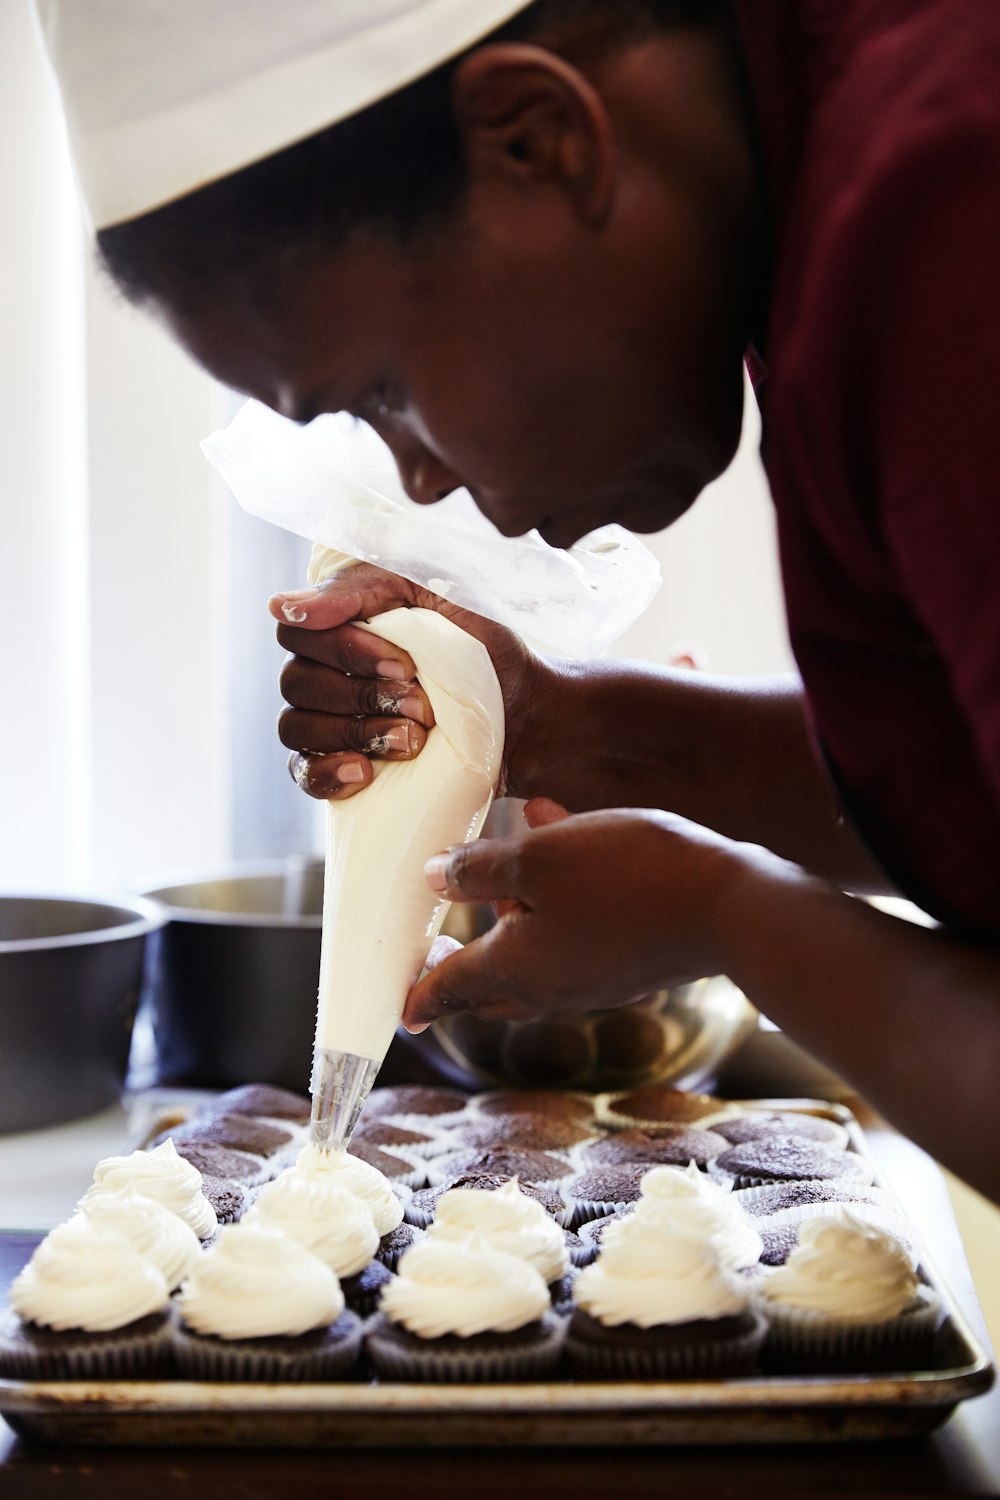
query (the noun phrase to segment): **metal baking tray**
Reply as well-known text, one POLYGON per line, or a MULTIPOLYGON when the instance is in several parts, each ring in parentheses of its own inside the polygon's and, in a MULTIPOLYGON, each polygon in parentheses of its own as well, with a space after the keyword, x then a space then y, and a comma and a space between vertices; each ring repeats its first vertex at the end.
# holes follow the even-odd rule
MULTIPOLYGON (((386 1447, 609 1446, 708 1443, 797 1443, 899 1438, 933 1431, 962 1401, 987 1391, 994 1379, 994 1367, 928 1258, 921 1253, 922 1272, 941 1297, 945 1313, 929 1368, 889 1375, 770 1377, 700 1382, 554 1382, 463 1387, 367 1383, 283 1385, 164 1382, 0 1382, 0 1412, 16 1431, 38 1440, 77 1444, 147 1446, 386 1447)), ((848 1126, 853 1148, 870 1157, 860 1126, 846 1107, 812 1100, 753 1100, 755 1106, 809 1111, 848 1126)))

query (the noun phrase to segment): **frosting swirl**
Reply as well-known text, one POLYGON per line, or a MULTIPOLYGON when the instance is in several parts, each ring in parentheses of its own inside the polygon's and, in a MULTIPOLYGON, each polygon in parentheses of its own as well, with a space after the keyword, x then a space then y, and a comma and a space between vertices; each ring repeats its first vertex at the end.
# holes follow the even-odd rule
POLYGON ((379 1308, 389 1319, 417 1337, 429 1339, 451 1334, 466 1338, 485 1332, 510 1332, 540 1319, 551 1305, 544 1277, 523 1260, 494 1248, 480 1235, 456 1241, 428 1236, 403 1254, 396 1277, 383 1291, 379 1308))
MULTIPOLYGON (((747 1216, 726 1194, 715 1201, 709 1198, 692 1197, 673 1200, 641 1197, 632 1214, 653 1231, 669 1233, 675 1230, 706 1239, 714 1248, 723 1264, 735 1270, 756 1265, 763 1250, 762 1238, 747 1216)), ((610 1225, 604 1237, 604 1245, 612 1243, 626 1220, 610 1225)))
POLYGON ((281 1230, 321 1259, 340 1277, 356 1274, 369 1263, 378 1248, 380 1237, 367 1203, 334 1180, 326 1181, 287 1171, 261 1189, 252 1208, 243 1216, 242 1223, 260 1223, 281 1230))
POLYGON ((224 1339, 243 1339, 272 1336, 295 1336, 334 1322, 344 1309, 344 1297, 335 1273, 302 1245, 275 1228, 242 1222, 221 1228, 216 1243, 202 1254, 200 1263, 182 1286, 177 1301, 185 1323, 196 1332, 224 1339))
POLYGON ((852 1323, 881 1323, 905 1311, 913 1302, 919 1286, 909 1254, 900 1241, 878 1225, 861 1219, 845 1209, 832 1209, 802 1221, 797 1243, 784 1266, 774 1269, 763 1284, 763 1294, 770 1303, 852 1323))
POLYGON ((538 1271, 546 1283, 556 1282, 566 1274, 570 1262, 564 1234, 539 1203, 521 1192, 517 1179, 513 1178, 495 1190, 451 1189, 442 1195, 436 1206, 435 1217, 427 1232, 435 1238, 456 1241, 478 1233, 494 1248, 524 1260, 538 1271))
POLYGON ((303 1149, 290 1172, 302 1176, 308 1181, 337 1185, 361 1199, 368 1207, 379 1235, 383 1236, 397 1227, 403 1221, 403 1207, 384 1176, 375 1168, 344 1150, 327 1151, 313 1143, 303 1149))
POLYGON ((718 1182, 701 1172, 695 1162, 690 1162, 685 1168, 667 1165, 653 1167, 643 1176, 640 1186, 641 1197, 662 1201, 693 1200, 716 1202, 729 1199, 732 1188, 732 1178, 723 1183, 718 1182))
POLYGON ((209 1237, 217 1229, 217 1217, 201 1190, 202 1178, 197 1169, 178 1155, 170 1138, 150 1151, 137 1150, 126 1156, 113 1156, 99 1161, 94 1171, 94 1181, 78 1206, 85 1207, 99 1194, 131 1186, 140 1194, 154 1199, 186 1222, 201 1240, 209 1237))
POLYGON ((55 1330, 80 1329, 89 1332, 105 1332, 123 1328, 166 1307, 170 1294, 163 1274, 118 1233, 102 1227, 80 1214, 53 1230, 39 1245, 27 1266, 16 1277, 9 1291, 9 1304, 21 1318, 55 1330))
POLYGON ((73 1218, 84 1217, 96 1228, 121 1235, 146 1260, 155 1266, 164 1276, 169 1290, 174 1290, 197 1262, 202 1252, 198 1237, 189 1225, 159 1202, 141 1194, 132 1186, 100 1193, 89 1199, 73 1218))
POLYGON ((582 1270, 574 1286, 575 1302, 606 1327, 628 1323, 643 1328, 737 1315, 749 1305, 746 1285, 736 1273, 722 1263, 713 1244, 664 1218, 650 1223, 634 1213, 608 1229, 598 1259, 582 1270))

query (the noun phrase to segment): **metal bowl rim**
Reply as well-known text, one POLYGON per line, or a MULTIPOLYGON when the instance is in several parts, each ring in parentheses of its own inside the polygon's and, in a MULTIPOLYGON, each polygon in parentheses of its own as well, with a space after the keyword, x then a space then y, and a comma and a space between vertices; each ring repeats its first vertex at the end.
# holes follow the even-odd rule
POLYGON ((307 914, 225 911, 176 904, 161 894, 178 886, 210 885, 225 881, 264 879, 285 876, 298 868, 307 873, 322 872, 325 863, 319 855, 289 855, 265 861, 241 861, 207 870, 203 868, 174 871, 158 876, 154 882, 142 882, 141 894, 164 914, 164 923, 183 922, 211 926, 314 930, 321 930, 322 914, 307 914))
POLYGON ((165 921, 164 913, 154 902, 138 894, 124 892, 114 893, 34 891, 16 892, 5 890, 0 893, 0 901, 34 902, 54 906, 69 904, 130 911, 130 918, 110 926, 56 935, 8 939, 0 939, 0 955, 61 950, 123 941, 147 936, 162 927, 165 921))

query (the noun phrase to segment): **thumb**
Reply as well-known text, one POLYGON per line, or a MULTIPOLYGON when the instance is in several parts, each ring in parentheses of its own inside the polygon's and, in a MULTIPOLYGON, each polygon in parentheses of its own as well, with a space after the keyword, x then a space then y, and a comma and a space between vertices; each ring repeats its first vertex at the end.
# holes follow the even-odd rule
POLYGON ((523 809, 523 817, 529 828, 534 829, 564 820, 570 816, 566 808, 552 799, 545 797, 538 797, 528 800, 523 809))
POLYGON ((417 590, 406 580, 364 563, 345 568, 323 583, 314 586, 276 593, 268 601, 269 613, 279 622, 316 630, 331 629, 356 619, 368 619, 396 607, 413 603, 417 590))
POLYGON ((431 888, 446 899, 459 902, 520 900, 519 886, 521 839, 516 838, 491 839, 453 847, 429 859, 424 867, 424 876, 431 888))

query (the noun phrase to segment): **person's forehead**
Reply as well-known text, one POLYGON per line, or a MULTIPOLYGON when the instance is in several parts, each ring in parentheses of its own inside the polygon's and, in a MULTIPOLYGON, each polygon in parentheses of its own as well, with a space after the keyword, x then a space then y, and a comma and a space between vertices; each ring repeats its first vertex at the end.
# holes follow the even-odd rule
POLYGON ((33 0, 40 29, 59 86, 78 177, 94 228, 100 229, 135 218, 277 152, 385 98, 478 41, 528 5, 529 0, 307 0, 85 0, 33 0))

